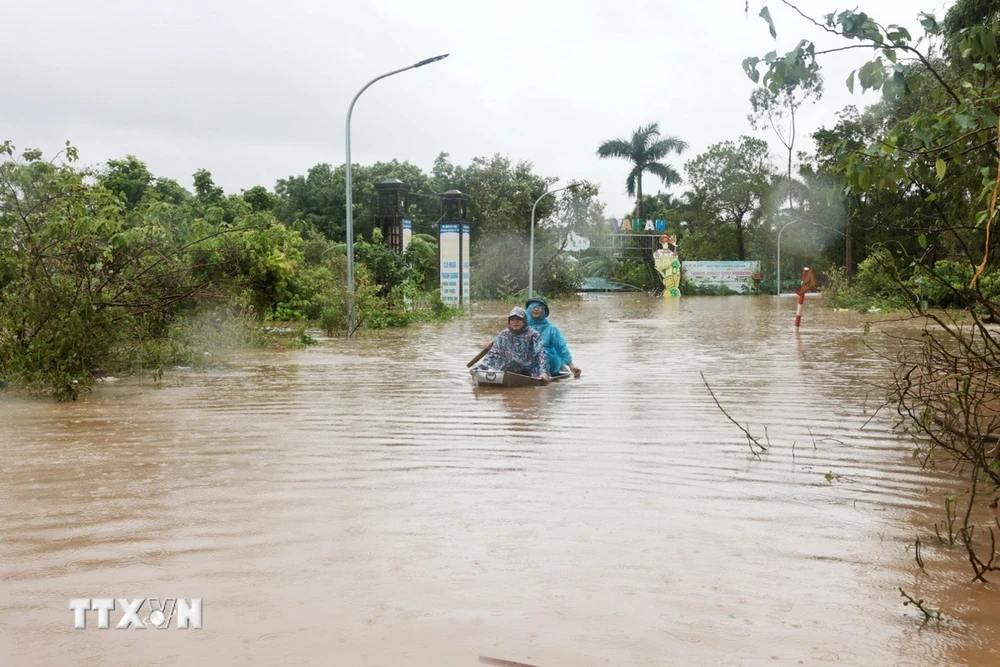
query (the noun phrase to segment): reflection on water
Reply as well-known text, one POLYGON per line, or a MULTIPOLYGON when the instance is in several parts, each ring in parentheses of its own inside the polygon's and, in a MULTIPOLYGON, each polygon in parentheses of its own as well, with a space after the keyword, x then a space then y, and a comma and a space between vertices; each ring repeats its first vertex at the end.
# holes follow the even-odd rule
POLYGON ((656 298, 620 295, 554 305, 552 319, 566 334, 583 379, 518 390, 474 389, 464 366, 503 325, 507 305, 486 306, 472 319, 330 341, 300 353, 251 353, 236 367, 205 373, 172 373, 161 390, 136 379, 110 384, 72 405, 7 400, 0 404, 0 664, 61 665, 83 655, 102 664, 128 664, 138 655, 208 664, 475 665, 482 655, 540 665, 787 664, 919 665, 994 664, 1000 659, 996 591, 972 586, 961 554, 934 548, 926 533, 949 481, 920 471, 880 415, 865 426, 877 402, 863 399, 886 369, 862 344, 858 316, 825 311, 808 300, 801 333, 793 332, 794 299, 752 298, 656 298), (70 597, 202 597, 204 630, 156 632, 73 630, 70 597), (899 596, 898 585, 936 602, 959 621, 921 629, 899 596), (751 458, 745 437, 715 406, 701 379, 702 372, 728 413, 773 446, 760 460, 751 458), (928 573, 920 574, 907 547, 922 533, 928 573))

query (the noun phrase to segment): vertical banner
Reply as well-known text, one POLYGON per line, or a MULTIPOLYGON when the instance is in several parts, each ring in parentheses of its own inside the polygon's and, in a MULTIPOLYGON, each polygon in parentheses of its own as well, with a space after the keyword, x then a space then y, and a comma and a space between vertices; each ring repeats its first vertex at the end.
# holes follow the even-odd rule
POLYGON ((412 221, 408 219, 402 219, 402 252, 405 252, 408 245, 412 237, 412 221))
POLYGON ((471 248, 470 233, 470 226, 467 224, 461 224, 461 277, 462 285, 461 294, 462 306, 468 308, 471 304, 470 279, 470 252, 471 248))
POLYGON ((441 223, 439 227, 440 281, 440 291, 441 301, 448 306, 459 307, 459 284, 460 271, 459 267, 461 247, 460 229, 461 225, 457 223, 441 223))

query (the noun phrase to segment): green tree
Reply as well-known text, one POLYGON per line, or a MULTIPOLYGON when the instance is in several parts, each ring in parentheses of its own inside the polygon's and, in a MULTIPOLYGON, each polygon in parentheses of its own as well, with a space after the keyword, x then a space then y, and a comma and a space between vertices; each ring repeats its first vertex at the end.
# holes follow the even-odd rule
POLYGON ((208 170, 200 169, 194 173, 193 178, 196 198, 203 204, 208 205, 221 205, 224 195, 223 189, 215 184, 211 174, 208 170))
MULTIPOLYGON (((192 251, 224 233, 166 202, 141 200, 132 210, 122 206, 123 190, 110 191, 88 170, 75 170, 76 150, 68 147, 63 160, 44 161, 39 151, 25 151, 19 156, 7 141, 0 148, 0 250, 0 375, 29 389, 67 399, 75 398, 90 382, 93 368, 129 368, 136 358, 156 361, 148 343, 166 337, 180 307, 226 287, 200 277, 198 264, 192 260, 192 251)), ((135 167, 142 163, 127 161, 125 167, 135 167)))
POLYGON ((106 168, 98 173, 98 183, 105 188, 121 197, 125 206, 130 209, 135 208, 140 202, 154 183, 154 178, 147 165, 131 154, 120 160, 109 160, 106 164, 106 168))
MULTIPOLYGON (((279 179, 275 187, 276 200, 275 215, 286 224, 302 222, 312 226, 332 240, 344 240, 346 231, 346 170, 343 164, 337 167, 323 163, 310 168, 306 174, 279 179)), ((393 160, 372 165, 352 165, 352 196, 355 233, 370 238, 374 227, 376 183, 391 178, 397 178, 410 186, 411 217, 418 232, 430 232, 440 213, 440 201, 436 195, 444 190, 435 190, 436 185, 423 170, 409 162, 393 160)))
POLYGON ((659 124, 655 122, 635 130, 630 139, 622 138, 607 140, 598 147, 597 154, 600 158, 618 158, 627 160, 633 165, 626 180, 626 193, 637 200, 637 217, 643 218, 643 198, 642 179, 644 174, 649 173, 658 178, 667 186, 679 183, 681 179, 677 171, 668 164, 661 161, 671 153, 681 154, 688 147, 687 143, 675 136, 660 137, 659 124))
POLYGON ((277 197, 271 193, 263 186, 258 185, 242 192, 243 198, 255 212, 274 211, 278 203, 277 197))
POLYGON ((692 198, 712 222, 732 226, 736 258, 741 261, 746 259, 746 229, 758 226, 765 216, 766 208, 772 189, 773 166, 771 162, 767 142, 743 135, 737 143, 727 141, 711 145, 707 151, 687 163, 685 168, 692 188, 692 198))

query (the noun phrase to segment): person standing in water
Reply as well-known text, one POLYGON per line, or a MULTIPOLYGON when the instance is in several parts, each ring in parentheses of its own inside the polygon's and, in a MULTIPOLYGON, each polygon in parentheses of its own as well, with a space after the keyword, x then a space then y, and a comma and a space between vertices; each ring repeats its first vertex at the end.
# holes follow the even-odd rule
POLYGON ((526 325, 527 318, 524 308, 517 306, 508 314, 508 327, 494 338, 489 352, 479 363, 472 367, 471 371, 484 370, 492 370, 509 372, 534 377, 548 382, 550 378, 545 350, 540 334, 526 325))
POLYGON ((553 376, 560 373, 564 365, 568 367, 576 379, 580 377, 582 370, 573 364, 572 357, 564 337, 555 325, 548 322, 549 308, 546 300, 542 297, 533 297, 527 301, 525 307, 528 314, 527 324, 531 328, 536 330, 541 336, 548 362, 548 373, 553 376))

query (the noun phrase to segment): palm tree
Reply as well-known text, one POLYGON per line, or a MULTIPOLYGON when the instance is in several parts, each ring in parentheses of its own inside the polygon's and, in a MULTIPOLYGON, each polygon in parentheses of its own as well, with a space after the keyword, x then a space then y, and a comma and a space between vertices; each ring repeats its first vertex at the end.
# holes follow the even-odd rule
POLYGON ((681 178, 677 171, 669 165, 659 161, 671 152, 679 154, 688 148, 688 144, 675 136, 661 137, 657 122, 636 129, 630 139, 614 139, 603 142, 596 153, 601 158, 617 157, 629 160, 634 165, 626 180, 626 191, 629 196, 637 198, 637 218, 643 218, 643 204, 642 175, 647 172, 660 178, 665 185, 669 186, 680 182, 681 178))

